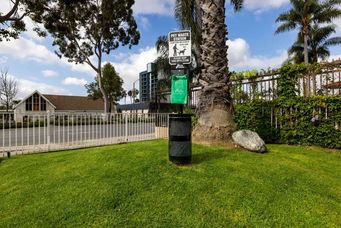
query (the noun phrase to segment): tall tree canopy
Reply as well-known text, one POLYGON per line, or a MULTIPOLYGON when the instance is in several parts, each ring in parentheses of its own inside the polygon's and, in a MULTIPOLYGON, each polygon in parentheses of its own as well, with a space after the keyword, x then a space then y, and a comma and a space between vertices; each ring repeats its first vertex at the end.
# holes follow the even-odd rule
MULTIPOLYGON (((11 38, 17 39, 20 33, 26 30, 26 26, 24 21, 24 17, 29 17, 33 19, 33 20, 38 19, 38 15, 40 15, 46 5, 50 3, 55 0, 1 0, 3 1, 7 1, 8 5, 8 9, 0 9, 0 42, 4 40, 8 40, 11 38)), ((42 36, 46 35, 37 25, 34 29, 38 34, 38 35, 42 36)))
MULTIPOLYGON (((114 67, 114 66, 109 63, 107 63, 103 66, 102 71, 102 76, 101 80, 103 88, 105 91, 108 97, 109 103, 109 112, 113 111, 112 110, 112 105, 117 103, 120 99, 124 97, 125 92, 122 86, 123 86, 123 80, 116 71, 114 67)), ((88 93, 88 96, 93 98, 94 99, 103 99, 103 96, 99 88, 99 85, 98 80, 96 77, 95 81, 89 84, 85 85, 86 88, 88 93)))
POLYGON ((308 40, 314 24, 331 23, 334 19, 340 17, 341 11, 338 7, 341 3, 341 0, 327 0, 323 1, 317 0, 290 0, 292 7, 289 11, 283 13, 277 18, 276 22, 281 23, 277 29, 275 33, 281 33, 287 31, 293 30, 299 27, 299 35, 302 37, 304 50, 304 62, 309 64, 309 59, 308 40))
POLYGON ((138 44, 140 36, 136 22, 133 16, 132 6, 135 0, 78 0, 66 1, 58 0, 45 5, 42 12, 35 20, 42 22, 47 31, 51 34, 54 40, 53 45, 59 47, 56 53, 59 57, 63 57, 67 58, 69 62, 80 63, 86 63, 96 72, 98 84, 104 100, 105 105, 104 109, 105 113, 109 111, 109 96, 106 92, 102 84, 102 65, 103 57, 121 45, 129 45, 129 47, 138 44))
MULTIPOLYGON (((319 58, 320 59, 324 60, 330 56, 329 47, 341 44, 341 37, 334 37, 330 38, 331 35, 336 32, 336 25, 329 25, 322 27, 316 24, 312 28, 309 35, 308 40, 308 49, 309 63, 317 63, 319 58)), ((304 48, 304 41, 302 40, 302 36, 299 35, 296 42, 292 45, 288 52, 291 57, 292 55, 292 60, 296 63, 300 63, 304 62, 304 54, 303 56, 304 48)))

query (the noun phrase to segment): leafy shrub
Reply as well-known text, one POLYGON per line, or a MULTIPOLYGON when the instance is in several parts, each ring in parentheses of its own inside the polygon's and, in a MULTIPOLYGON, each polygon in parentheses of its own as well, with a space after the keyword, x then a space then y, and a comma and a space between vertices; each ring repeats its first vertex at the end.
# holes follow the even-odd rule
POLYGON ((277 142, 289 144, 315 145, 324 147, 335 148, 341 148, 341 130, 339 125, 341 122, 341 95, 329 97, 312 97, 308 98, 300 97, 295 97, 286 100, 281 98, 274 101, 254 101, 237 105, 235 108, 234 120, 238 129, 249 129, 255 131, 267 142, 277 142), (311 120, 315 115, 319 115, 320 121, 318 125, 314 125, 311 120))
POLYGON ((187 108, 184 110, 184 114, 189 114, 191 115, 192 123, 192 128, 193 128, 197 125, 198 121, 198 117, 197 116, 196 111, 195 109, 187 108))

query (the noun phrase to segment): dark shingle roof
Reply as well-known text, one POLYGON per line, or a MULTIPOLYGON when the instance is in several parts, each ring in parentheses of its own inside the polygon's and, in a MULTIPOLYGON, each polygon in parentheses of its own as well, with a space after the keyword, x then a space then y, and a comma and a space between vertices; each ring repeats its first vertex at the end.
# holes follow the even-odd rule
POLYGON ((120 105, 119 104, 117 108, 120 110, 138 110, 149 109, 151 105, 150 103, 133 103, 135 104, 130 104, 120 105))
POLYGON ((70 111, 68 110, 75 111, 103 111, 104 109, 104 103, 102 99, 93 100, 92 98, 81 96, 75 96, 55 95, 49 95, 43 94, 43 96, 51 102, 56 108, 56 110, 61 111, 70 111))

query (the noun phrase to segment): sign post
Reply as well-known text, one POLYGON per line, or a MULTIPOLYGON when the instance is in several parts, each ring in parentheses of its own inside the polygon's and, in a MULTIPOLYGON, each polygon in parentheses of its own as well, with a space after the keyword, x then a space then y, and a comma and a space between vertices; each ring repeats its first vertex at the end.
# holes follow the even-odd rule
POLYGON ((191 64, 191 32, 187 30, 170 32, 168 37, 169 45, 169 61, 170 65, 175 66, 172 71, 172 76, 171 99, 171 104, 181 104, 181 109, 180 111, 182 115, 183 108, 183 104, 184 105, 188 103, 188 76, 186 64, 187 65, 191 64))
POLYGON ((183 115, 183 105, 188 104, 188 78, 187 67, 185 67, 191 63, 191 32, 186 30, 182 31, 170 32, 168 37, 169 43, 169 62, 172 67, 171 101, 172 104, 180 104, 180 114, 171 114, 169 117, 169 160, 176 164, 190 164, 192 155, 191 130, 191 115, 183 115))
POLYGON ((169 61, 170 65, 181 65, 190 64, 191 62, 191 32, 186 30, 182 31, 170 32, 168 37, 169 41, 169 61))

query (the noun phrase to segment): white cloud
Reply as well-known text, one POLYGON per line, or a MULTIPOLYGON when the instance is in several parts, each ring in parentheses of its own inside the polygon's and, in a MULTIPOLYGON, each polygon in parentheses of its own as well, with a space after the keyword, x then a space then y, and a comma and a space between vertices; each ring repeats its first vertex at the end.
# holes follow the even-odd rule
POLYGON ((46 38, 37 35, 37 34, 33 29, 36 27, 40 28, 41 30, 45 30, 43 26, 32 21, 29 17, 26 17, 22 20, 25 22, 26 26, 26 31, 21 34, 21 36, 27 37, 27 38, 35 40, 40 42, 44 40, 46 38))
POLYGON ((274 8, 278 8, 283 6, 289 3, 291 1, 287 0, 249 0, 245 0, 244 5, 245 8, 249 10, 256 10, 256 12, 260 12, 268 10, 274 8))
POLYGON ((47 78, 56 77, 58 76, 58 73, 52 70, 43 70, 42 72, 43 76, 47 78))
MULTIPOLYGON (((122 61, 116 62, 112 62, 116 70, 123 79, 124 81, 124 88, 127 89, 131 89, 132 87, 133 82, 139 78, 139 73, 145 70, 146 70, 147 66, 148 63, 152 62, 156 59, 157 55, 155 48, 150 48, 148 47, 144 49, 141 49, 139 53, 133 54, 128 54, 122 61)), ((135 87, 138 88, 138 82, 135 87)))
POLYGON ((149 19, 147 17, 143 16, 138 16, 137 19, 138 22, 141 27, 146 30, 146 29, 150 28, 151 25, 149 19))
POLYGON ((2 0, 1 2, 0 0, 0 10, 1 14, 5 14, 6 13, 10 10, 13 5, 14 4, 9 1, 2 0))
MULTIPOLYGON (((146 0, 135 0, 135 3, 133 7, 134 13, 137 15, 141 15, 154 14, 172 16, 174 15, 174 12, 175 0, 148 0, 148 2, 146 5, 146 0)), ((274 8, 278 8, 283 6, 289 3, 291 1, 287 0, 245 0, 244 5, 245 9, 252 11, 256 11, 256 13, 259 13, 274 8)))
POLYGON ((71 93, 69 91, 62 88, 44 83, 31 81, 30 80, 22 79, 17 79, 18 82, 19 92, 17 97, 21 99, 27 96, 36 90, 44 94, 48 94, 65 95, 71 95, 71 93))
POLYGON ((33 60, 39 62, 43 62, 45 63, 52 62, 52 63, 60 61, 57 56, 50 51, 44 46, 36 43, 34 41, 23 38, 22 38, 14 40, 1 42, 0 43, 0 54, 11 56, 15 58, 23 59, 28 60, 33 60))
MULTIPOLYGON (((84 64, 77 64, 68 62, 66 58, 60 59, 56 54, 51 51, 45 46, 41 44, 36 43, 36 40, 33 40, 22 37, 20 39, 12 40, 8 41, 0 42, 0 54, 4 54, 4 57, 10 56, 17 59, 37 61, 38 63, 51 64, 57 64, 69 67, 71 71, 75 71, 90 74, 94 74, 94 72, 88 65, 84 64)), ((93 57, 89 59, 94 60, 93 57)))
POLYGON ((69 77, 65 78, 62 82, 62 84, 67 85, 83 86, 88 83, 87 82, 85 79, 81 79, 73 77, 69 77))
POLYGON ((136 15, 147 14, 151 14, 166 15, 170 16, 173 15, 174 10, 175 0, 148 0, 148 4, 145 0, 135 0, 135 3, 133 7, 133 10, 136 15))
POLYGON ((264 68, 267 69, 268 67, 275 68, 280 66, 287 58, 287 51, 283 50, 277 51, 275 56, 270 57, 260 56, 253 56, 250 52, 250 48, 248 44, 245 40, 241 38, 236 38, 238 39, 226 41, 229 47, 228 52, 229 65, 232 70, 255 69, 260 69, 264 68))

